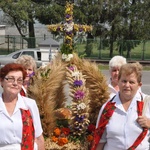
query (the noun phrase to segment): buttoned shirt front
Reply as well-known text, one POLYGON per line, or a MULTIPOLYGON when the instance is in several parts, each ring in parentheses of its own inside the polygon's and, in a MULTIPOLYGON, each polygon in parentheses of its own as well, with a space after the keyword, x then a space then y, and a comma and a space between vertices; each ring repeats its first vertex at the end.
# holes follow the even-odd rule
POLYGON ((15 144, 20 144, 22 140, 22 118, 20 108, 27 110, 28 108, 30 111, 32 116, 35 132, 35 137, 39 137, 42 133, 43 131, 41 125, 40 117, 39 113, 35 100, 29 99, 31 98, 23 97, 19 94, 18 95, 18 101, 17 101, 15 109, 11 117, 7 111, 4 103, 2 99, 2 95, 0 93, 0 134, 0 145, 15 144))
MULTIPOLYGON (((142 128, 139 125, 136 120, 138 118, 137 109, 137 101, 141 101, 141 96, 138 91, 137 93, 134 97, 127 111, 125 111, 119 97, 119 92, 113 100, 113 102, 116 102, 115 107, 116 105, 116 108, 106 127, 105 131, 100 141, 101 143, 106 142, 104 149, 105 150, 127 150, 134 142, 140 134, 142 132, 142 128)), ((148 133, 141 143, 136 149, 137 150, 149 150, 149 141, 148 143, 149 135, 149 130, 148 133)), ((145 115, 149 118, 150 118, 150 104, 147 105, 149 105, 145 115)), ((106 104, 104 104, 99 114, 96 127, 97 126, 98 126, 99 119, 101 115, 103 109, 106 104)))

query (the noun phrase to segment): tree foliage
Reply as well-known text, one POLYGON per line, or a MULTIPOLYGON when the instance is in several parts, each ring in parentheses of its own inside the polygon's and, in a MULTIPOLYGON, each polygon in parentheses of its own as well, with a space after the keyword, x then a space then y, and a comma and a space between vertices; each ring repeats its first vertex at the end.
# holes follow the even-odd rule
MULTIPOLYGON (((92 34, 88 33, 88 38, 99 37, 104 40, 109 40, 110 56, 111 57, 113 56, 114 42, 118 41, 118 50, 127 50, 127 57, 130 57, 130 53, 132 48, 133 48, 138 44, 137 40, 148 40, 150 36, 150 28, 149 30, 150 22, 150 1, 146 0, 120 0, 122 1, 114 0, 67 0, 74 3, 74 22, 79 24, 83 24, 92 25, 94 30, 93 30, 92 34), (131 40, 136 40, 135 42, 131 42, 131 40), (127 41, 122 43, 121 40, 127 41)), ((34 23, 35 19, 41 23, 46 25, 49 24, 54 24, 64 22, 64 13, 66 0, 7 0, 0 0, 0 7, 13 21, 17 28, 20 34, 25 37, 26 36, 23 32, 28 25, 29 33, 29 37, 34 37, 34 23)))

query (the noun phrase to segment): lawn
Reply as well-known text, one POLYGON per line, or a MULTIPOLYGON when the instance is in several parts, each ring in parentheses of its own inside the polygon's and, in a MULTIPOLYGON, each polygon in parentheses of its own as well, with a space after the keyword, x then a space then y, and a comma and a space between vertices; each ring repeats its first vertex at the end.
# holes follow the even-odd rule
MULTIPOLYGON (((132 49, 131 50, 130 54, 130 58, 127 59, 130 60, 150 60, 150 41, 147 41, 145 44, 145 46, 143 42, 142 42, 132 49)), ((99 42, 97 41, 93 41, 95 42, 92 42, 93 47, 91 56, 90 57, 90 58, 94 58, 99 59, 107 60, 111 59, 109 57, 109 47, 105 48, 102 47, 99 51, 98 48, 99 50, 99 42)), ((84 53, 86 44, 85 42, 83 43, 77 43, 75 47, 76 52, 80 55, 83 56, 84 56, 85 52, 84 53)), ((113 56, 118 55, 119 55, 119 53, 118 48, 116 43, 114 43, 114 47, 113 56)), ((122 55, 125 57, 126 57, 127 53, 127 51, 123 50, 121 50, 122 55)))

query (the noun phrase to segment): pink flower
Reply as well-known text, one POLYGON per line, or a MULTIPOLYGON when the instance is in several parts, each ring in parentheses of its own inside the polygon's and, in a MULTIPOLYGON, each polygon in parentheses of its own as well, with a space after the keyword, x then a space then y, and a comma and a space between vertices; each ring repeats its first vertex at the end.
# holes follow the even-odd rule
POLYGON ((84 95, 84 92, 79 90, 75 92, 77 93, 74 94, 74 97, 78 100, 83 99, 84 95))

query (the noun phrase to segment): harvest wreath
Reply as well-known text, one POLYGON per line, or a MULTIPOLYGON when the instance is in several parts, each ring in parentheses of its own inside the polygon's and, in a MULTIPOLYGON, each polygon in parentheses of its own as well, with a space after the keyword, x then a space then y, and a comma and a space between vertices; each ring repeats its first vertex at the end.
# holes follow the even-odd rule
POLYGON ((66 23, 63 25, 52 25, 48 26, 48 30, 51 31, 59 30, 65 33, 64 36, 64 42, 61 48, 61 53, 50 63, 47 66, 39 68, 35 74, 30 85, 28 89, 28 96, 36 100, 40 113, 41 120, 45 138, 45 146, 46 150, 87 150, 90 145, 93 138, 93 132, 95 128, 96 120, 101 106, 109 98, 108 88, 105 77, 101 72, 96 64, 84 59, 79 58, 78 55, 73 52, 73 41, 74 31, 79 30, 83 30, 84 32, 93 30, 91 26, 83 25, 78 25, 74 24, 73 19, 73 5, 68 3, 66 5, 65 17, 66 23))
POLYGON ((96 121, 100 108, 104 102, 108 99, 108 89, 105 77, 101 72, 96 64, 84 59, 80 59, 77 54, 73 53, 73 58, 69 62, 62 60, 62 54, 59 54, 56 58, 52 63, 44 67, 39 68, 36 73, 28 90, 28 94, 31 98, 35 99, 38 105, 40 113, 45 139, 45 145, 47 150, 63 149, 70 150, 87 150, 92 140, 93 132, 95 128, 96 121))

